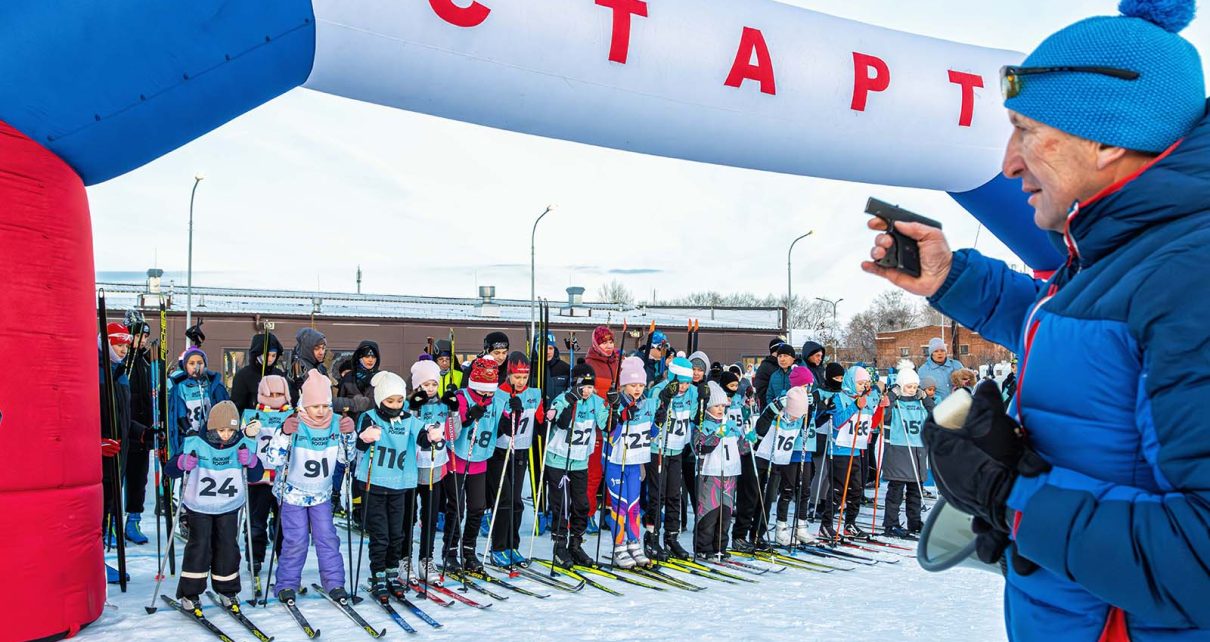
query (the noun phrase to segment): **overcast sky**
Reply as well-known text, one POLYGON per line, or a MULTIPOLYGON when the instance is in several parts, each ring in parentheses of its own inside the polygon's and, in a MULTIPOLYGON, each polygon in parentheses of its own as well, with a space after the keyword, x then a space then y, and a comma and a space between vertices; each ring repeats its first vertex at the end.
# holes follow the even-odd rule
MULTIPOLYGON (((705 290, 785 293, 786 248, 791 238, 812 229, 814 236, 799 243, 794 252, 795 293, 844 300, 838 311, 843 319, 859 311, 887 285, 858 269, 871 241, 860 215, 867 195, 875 195, 942 221, 953 246, 970 246, 976 240, 977 222, 943 193, 772 174, 672 160, 499 131, 296 89, 138 170, 90 188, 98 276, 104 280, 122 272, 139 275, 154 264, 170 272, 185 272, 189 195, 195 172, 205 172, 195 203, 194 276, 195 285, 354 291, 357 265, 364 271, 363 292, 473 297, 477 285, 495 285, 499 297, 529 298, 529 238, 532 222, 548 203, 559 206, 538 228, 538 295, 562 301, 567 285, 586 286, 591 300, 600 284, 618 277, 643 301, 655 290, 660 299, 705 290)), ((792 4, 913 33, 1027 52, 1050 33, 1085 16, 1115 13, 1114 1, 1021 1, 976 3, 937 0, 788 1, 792 4)), ((1182 33, 1210 60, 1210 17, 1201 17, 1182 33)), ((986 231, 978 236, 978 250, 1013 262, 1021 262, 986 231)))

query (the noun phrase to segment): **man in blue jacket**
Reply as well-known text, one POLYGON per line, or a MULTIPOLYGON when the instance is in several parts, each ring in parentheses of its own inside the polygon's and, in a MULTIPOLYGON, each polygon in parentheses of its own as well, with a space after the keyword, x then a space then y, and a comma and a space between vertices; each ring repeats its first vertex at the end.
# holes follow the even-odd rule
MULTIPOLYGON (((1003 162, 1004 175, 1020 180, 1035 211, 1034 221, 1068 249, 1068 262, 1047 281, 1033 279, 969 249, 951 252, 941 231, 918 225, 896 225, 901 232, 919 240, 923 270, 919 279, 866 262, 862 268, 928 299, 934 307, 1021 356, 1016 399, 1009 418, 991 386, 980 386, 962 430, 926 427, 925 438, 941 491, 955 506, 975 516, 980 558, 1006 561, 1005 623, 1013 640, 1189 640, 1210 638, 1210 419, 1203 407, 1210 394, 1210 295, 1206 274, 1210 259, 1210 131, 1201 61, 1193 46, 1177 34, 1193 17, 1193 1, 1122 2, 1123 16, 1091 18, 1066 27, 1045 40, 1020 66, 1002 70, 1002 87, 1014 129, 1003 162)), ((873 259, 884 257, 891 239, 885 233, 876 238, 873 259)))

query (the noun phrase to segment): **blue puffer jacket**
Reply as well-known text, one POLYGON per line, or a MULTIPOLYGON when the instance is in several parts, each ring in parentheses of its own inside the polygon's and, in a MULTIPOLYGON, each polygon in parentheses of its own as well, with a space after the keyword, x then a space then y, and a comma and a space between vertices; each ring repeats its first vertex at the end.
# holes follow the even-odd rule
POLYGON ((1055 467, 1045 475, 1017 480, 1007 504, 1017 511, 1014 542, 1021 554, 1042 567, 1027 577, 1010 571, 1005 599, 1008 631, 1015 640, 1097 640, 1108 619, 1123 612, 1132 640, 1210 639, 1210 417, 1203 409, 1210 390, 1210 116, 1203 119, 1183 141, 1141 173, 1074 207, 1065 237, 1070 255, 1068 265, 1044 284, 970 250, 955 253, 952 271, 932 302, 935 307, 997 343, 1023 354, 1016 400, 1018 414, 1037 451, 1055 467))

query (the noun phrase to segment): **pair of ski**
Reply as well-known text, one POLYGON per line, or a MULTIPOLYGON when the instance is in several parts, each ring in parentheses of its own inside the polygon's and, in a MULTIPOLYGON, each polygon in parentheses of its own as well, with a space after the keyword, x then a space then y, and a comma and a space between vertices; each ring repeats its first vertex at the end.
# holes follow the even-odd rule
MULTIPOLYGON (((312 588, 324 597, 327 601, 344 614, 370 636, 376 639, 385 635, 386 629, 378 630, 371 625, 353 608, 348 599, 337 600, 331 597, 320 585, 312 583, 312 588)), ((295 599, 281 601, 284 606, 308 638, 313 639, 319 637, 321 631, 312 627, 299 608, 295 599)))
POLYGON ((521 566, 517 565, 509 567, 496 567, 503 571, 509 572, 510 576, 515 573, 519 577, 530 580, 554 589, 572 593, 580 592, 587 585, 586 581, 576 580, 576 584, 568 584, 556 578, 536 571, 528 566, 521 566))
POLYGON ((484 604, 471 599, 438 583, 428 583, 413 579, 408 586, 420 597, 426 598, 443 607, 450 607, 455 601, 470 607, 480 609, 490 608, 493 604, 484 604), (437 594, 444 595, 447 599, 440 598, 437 594))
POLYGON ((732 554, 738 557, 760 561, 771 564, 779 564, 785 567, 808 571, 828 573, 838 570, 845 571, 854 570, 854 566, 827 563, 806 560, 800 557, 779 553, 775 551, 762 551, 744 552, 732 550, 732 554))
MULTIPOLYGON (((443 625, 434 619, 422 610, 414 603, 409 600, 405 594, 391 593, 394 598, 414 615, 433 628, 442 628, 443 625)), ((388 615, 393 621, 409 634, 413 634, 418 633, 394 608, 388 600, 380 600, 371 598, 371 600, 379 605, 388 615)))
POLYGON ((443 573, 469 587, 473 587, 473 580, 476 580, 527 596, 543 599, 550 597, 550 595, 538 593, 529 590, 507 581, 498 578, 489 574, 485 571, 467 571, 464 569, 457 572, 448 572, 442 567, 443 573))

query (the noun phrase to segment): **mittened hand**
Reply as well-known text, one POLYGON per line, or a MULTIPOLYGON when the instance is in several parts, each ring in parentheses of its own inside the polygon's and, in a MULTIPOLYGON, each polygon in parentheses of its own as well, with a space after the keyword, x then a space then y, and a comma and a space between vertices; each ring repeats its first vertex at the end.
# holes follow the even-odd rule
POLYGON ((295 414, 286 419, 280 429, 282 433, 288 436, 293 435, 298 431, 300 420, 297 414, 295 414))
POLYGON ((664 403, 668 403, 670 401, 677 395, 677 391, 674 387, 678 384, 670 383, 661 390, 659 396, 659 400, 664 403))
POLYGON ((509 401, 509 411, 515 415, 518 415, 522 413, 524 409, 521 397, 513 395, 509 401))
POLYGON ((569 391, 569 392, 564 393, 563 397, 567 402, 569 404, 573 404, 579 402, 579 397, 573 392, 569 391))
POLYGON ((606 396, 606 401, 610 407, 615 408, 620 405, 620 394, 616 391, 609 391, 606 396))
POLYGON ((120 440, 106 439, 102 438, 101 441, 101 450, 103 457, 110 458, 120 454, 121 444, 120 440))
POLYGON ((856 406, 860 409, 864 409, 866 407, 868 400, 867 396, 863 395, 859 396, 855 399, 856 406))
POLYGON ((381 437, 381 429, 376 426, 370 426, 361 432, 359 439, 365 443, 370 444, 377 442, 381 437))
POLYGON ((238 458, 239 463, 244 466, 250 468, 254 468, 258 462, 257 454, 253 450, 243 447, 239 449, 238 458))
POLYGON ((417 411, 428 401, 429 396, 423 389, 417 388, 408 398, 408 403, 410 410, 417 411))
POLYGON ((572 423, 573 414, 571 406, 568 406, 559 414, 556 420, 556 424, 559 428, 568 429, 572 423))
POLYGON ((486 412, 486 407, 478 404, 474 404, 467 410, 467 422, 474 422, 481 418, 486 412))
POLYGON ((177 465, 179 469, 186 472, 191 471, 197 468, 199 461, 198 457, 194 454, 182 454, 178 456, 177 465))
POLYGON ((348 434, 355 431, 355 425, 352 419, 348 417, 341 417, 339 424, 339 431, 343 434, 348 434))
POLYGON ((451 411, 455 411, 459 410, 458 392, 456 388, 450 387, 442 396, 440 401, 448 407, 451 411))

